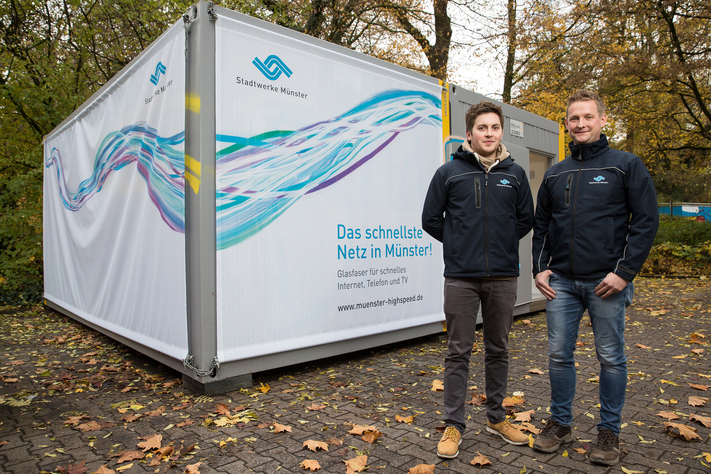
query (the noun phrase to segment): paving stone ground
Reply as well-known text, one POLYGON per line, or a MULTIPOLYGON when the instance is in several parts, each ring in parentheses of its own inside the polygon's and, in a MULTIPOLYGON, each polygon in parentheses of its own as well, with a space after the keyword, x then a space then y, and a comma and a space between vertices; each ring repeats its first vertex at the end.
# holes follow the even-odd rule
MULTIPOLYGON (((199 473, 303 473, 302 461, 317 460, 323 473, 346 473, 345 461, 365 454, 369 473, 404 473, 420 464, 435 465, 435 473, 598 473, 611 472, 675 474, 711 472, 711 428, 689 419, 690 415, 711 417, 711 406, 690 406, 689 397, 711 397, 711 393, 689 385, 711 385, 711 321, 711 283, 697 279, 664 280, 639 278, 634 305, 629 309, 626 334, 629 382, 621 435, 622 460, 613 468, 593 466, 586 459, 599 420, 594 343, 587 316, 583 319, 577 350, 578 374, 574 413, 574 442, 553 454, 538 453, 526 446, 512 446, 486 432, 484 406, 467 405, 468 429, 464 434, 458 459, 444 461, 436 456, 436 444, 440 437, 442 392, 432 391, 433 381, 442 379, 446 341, 434 336, 257 374, 252 388, 211 397, 193 395, 180 384, 179 374, 55 312, 39 308, 3 308, 0 315, 0 472, 16 474, 47 472, 95 472, 102 466, 117 473, 180 473, 199 462, 199 473), (659 411, 676 413, 676 422, 696 429, 698 438, 690 441, 666 432, 659 411), (162 447, 171 446, 176 452, 159 460, 154 449, 137 447, 160 433, 162 447), (355 425, 376 427, 383 435, 372 444, 349 432, 355 425), (331 443, 327 451, 312 452, 303 446, 309 440, 331 443), (140 451, 144 458, 118 462, 127 451, 140 451), (484 466, 469 464, 479 452, 492 463, 484 466), (415 415, 411 425, 395 419, 415 415), (282 424, 291 430, 277 432, 282 424)), ((549 401, 545 312, 517 317, 511 334, 509 395, 523 391, 524 402, 515 411, 534 410, 532 424, 541 429, 549 401)), ((483 393, 483 352, 479 341, 471 362, 471 393, 483 393)))

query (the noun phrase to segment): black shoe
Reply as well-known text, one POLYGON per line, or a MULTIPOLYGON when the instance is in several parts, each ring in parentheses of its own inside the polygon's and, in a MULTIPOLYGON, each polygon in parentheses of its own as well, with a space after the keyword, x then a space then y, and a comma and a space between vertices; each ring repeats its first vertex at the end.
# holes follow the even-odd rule
POLYGON ((546 423, 545 427, 534 440, 533 447, 535 450, 547 453, 551 453, 555 452, 560 448, 561 444, 571 442, 573 438, 570 426, 561 425, 551 418, 549 418, 546 423))
POLYGON ((597 441, 590 454, 589 459, 592 463, 610 466, 617 464, 619 461, 619 456, 620 452, 619 447, 619 438, 613 431, 605 429, 600 429, 598 433, 597 441))

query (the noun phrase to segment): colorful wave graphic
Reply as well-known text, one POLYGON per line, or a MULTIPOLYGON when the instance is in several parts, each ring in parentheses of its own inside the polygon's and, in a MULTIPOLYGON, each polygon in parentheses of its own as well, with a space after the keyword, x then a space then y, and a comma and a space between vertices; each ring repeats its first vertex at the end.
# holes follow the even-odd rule
POLYGON ((55 167, 60 195, 65 208, 72 211, 78 211, 92 197, 100 191, 111 173, 135 162, 139 173, 146 182, 150 198, 159 211, 163 219, 172 230, 183 233, 185 228, 184 167, 184 151, 176 148, 184 142, 184 132, 165 138, 159 136, 157 131, 142 121, 107 135, 103 140, 95 158, 92 175, 80 183, 76 191, 69 191, 60 151, 55 147, 45 159, 46 168, 55 167))
POLYGON ((313 124, 296 131, 275 131, 249 138, 219 135, 217 141, 235 143, 217 153, 217 250, 226 249, 256 235, 304 195, 326 188, 347 176, 383 150, 400 134, 421 125, 441 126, 441 99, 431 94, 418 91, 390 90, 377 95, 341 115, 326 121, 313 124))
MULTIPOLYGON (((217 183, 216 198, 217 250, 229 248, 255 235, 272 222, 304 195, 321 190, 341 180, 382 151, 400 134, 421 125, 441 126, 441 99, 431 94, 418 91, 393 90, 378 94, 339 116, 293 131, 271 131, 252 137, 217 135, 217 142, 230 144, 219 151, 216 158, 217 183)), ((143 121, 107 135, 102 142, 96 156, 92 175, 80 183, 76 192, 68 189, 60 151, 54 147, 45 161, 46 168, 54 166, 64 208, 77 212, 91 197, 100 192, 110 173, 136 161, 139 173, 146 182, 150 197, 168 226, 176 232, 185 232, 185 208, 184 153, 181 146, 185 138, 184 132, 165 139, 143 121)))

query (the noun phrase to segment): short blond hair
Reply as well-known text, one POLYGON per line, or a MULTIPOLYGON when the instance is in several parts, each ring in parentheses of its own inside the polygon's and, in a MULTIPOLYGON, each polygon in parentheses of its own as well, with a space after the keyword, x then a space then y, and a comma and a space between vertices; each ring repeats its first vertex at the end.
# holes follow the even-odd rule
POLYGON ((600 116, 604 115, 606 111, 605 103, 601 97, 597 93, 587 90, 577 90, 567 99, 566 114, 566 119, 568 115, 568 110, 571 104, 575 102, 586 101, 593 101, 596 103, 600 116))

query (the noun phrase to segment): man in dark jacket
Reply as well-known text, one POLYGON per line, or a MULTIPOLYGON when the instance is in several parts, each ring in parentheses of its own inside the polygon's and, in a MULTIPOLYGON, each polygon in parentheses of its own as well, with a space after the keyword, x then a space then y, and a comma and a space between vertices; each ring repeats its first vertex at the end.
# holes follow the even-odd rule
POLYGON ((453 160, 440 167, 433 177, 425 200, 422 218, 423 229, 443 244, 445 267, 444 309, 449 339, 444 378, 445 432, 438 445, 438 456, 451 459, 458 455, 461 436, 465 428, 465 400, 467 389, 469 360, 475 338, 477 314, 481 304, 484 330, 487 431, 500 436, 507 442, 518 445, 528 444, 528 437, 508 423, 502 403, 507 389, 508 369, 508 336, 512 323, 519 271, 518 241, 531 230, 533 223, 533 203, 528 179, 522 167, 515 163, 502 143, 504 118, 501 108, 490 102, 482 102, 469 108, 465 118, 467 139, 453 156, 453 160))
POLYGON ((572 154, 546 171, 538 196, 533 239, 533 270, 536 286, 547 299, 547 320, 549 343, 549 373, 551 388, 551 417, 533 445, 534 449, 548 453, 555 452, 563 442, 571 442, 572 404, 575 393, 576 373, 574 355, 581 317, 587 308, 593 328, 597 357, 601 365, 599 382, 600 418, 596 443, 589 456, 590 462, 612 466, 619 461, 619 432, 627 382, 627 372, 624 348, 625 308, 631 303, 634 289, 632 281, 642 266, 652 246, 658 226, 657 198, 651 176, 640 158, 633 154, 611 149, 601 129, 606 124, 605 105, 596 93, 579 90, 567 100, 566 127, 573 141, 569 146, 572 154))

